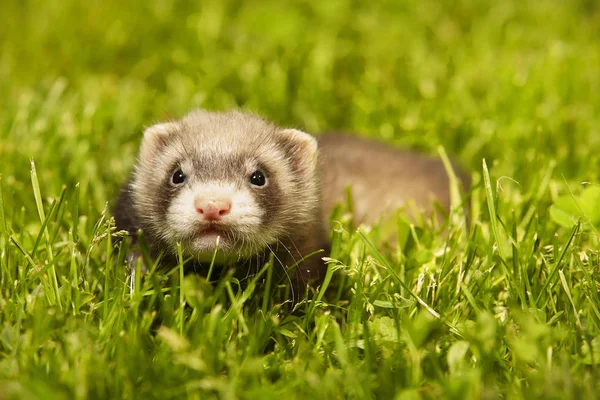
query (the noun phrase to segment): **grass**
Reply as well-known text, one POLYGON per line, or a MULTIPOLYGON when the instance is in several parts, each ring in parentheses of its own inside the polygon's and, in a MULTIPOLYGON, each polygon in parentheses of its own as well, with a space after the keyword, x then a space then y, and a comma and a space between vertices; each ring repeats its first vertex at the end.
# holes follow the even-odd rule
POLYGON ((0 177, 0 398, 398 398, 593 398, 599 390, 600 330, 599 262, 596 203, 586 204, 584 216, 554 218, 566 202, 586 198, 583 182, 596 189, 600 167, 600 9, 595 1, 514 0, 492 3, 480 0, 399 2, 308 1, 90 1, 4 1, 0 6, 0 177), (454 155, 473 172, 475 185, 468 199, 470 227, 455 215, 449 228, 441 231, 428 219, 412 227, 402 217, 393 222, 400 246, 395 250, 380 245, 380 229, 357 230, 344 220, 334 231, 330 286, 292 314, 281 313, 277 293, 283 288, 263 283, 272 279, 269 267, 242 292, 234 279, 225 277, 213 285, 196 276, 181 278, 178 270, 152 273, 134 283, 140 288, 130 296, 121 254, 111 253, 109 205, 134 162, 143 126, 196 108, 223 109, 238 107, 255 111, 283 125, 300 127, 309 131, 350 130, 400 146, 454 155))

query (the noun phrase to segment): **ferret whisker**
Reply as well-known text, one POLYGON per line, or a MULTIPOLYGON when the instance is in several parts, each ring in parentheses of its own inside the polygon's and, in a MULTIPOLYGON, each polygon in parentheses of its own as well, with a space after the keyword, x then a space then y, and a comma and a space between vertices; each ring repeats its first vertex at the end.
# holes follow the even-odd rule
MULTIPOLYGON (((299 263, 296 259, 294 255, 286 245, 280 240, 278 240, 279 244, 284 248, 289 255, 293 262, 293 265, 295 265, 295 270, 294 272, 295 276, 299 276, 302 280, 303 285, 305 282, 304 276, 302 275, 302 271, 299 267, 299 263)), ((297 247, 292 239, 293 238, 288 237, 288 239, 294 247, 298 253, 299 254, 301 254, 297 247)))
POLYGON ((292 299, 295 303, 296 296, 295 298, 294 288, 292 282, 292 280, 286 269, 284 264, 279 258, 277 255, 267 243, 266 247, 270 250, 274 257, 282 268, 283 271, 286 277, 288 282, 290 285, 290 290, 292 299))
POLYGON ((246 269, 246 275, 242 281, 245 280, 246 280, 250 277, 250 273, 252 264, 252 258, 250 258, 249 261, 249 263, 246 269))
POLYGON ((261 265, 260 259, 258 254, 254 257, 256 257, 256 274, 258 274, 260 270, 261 266, 260 263, 261 265))

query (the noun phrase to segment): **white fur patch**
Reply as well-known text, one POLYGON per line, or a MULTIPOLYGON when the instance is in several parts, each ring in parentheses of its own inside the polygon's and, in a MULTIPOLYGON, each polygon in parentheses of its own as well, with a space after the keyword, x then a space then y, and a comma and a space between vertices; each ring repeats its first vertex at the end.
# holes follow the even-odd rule
MULTIPOLYGON (((237 237, 244 238, 251 241, 253 235, 257 235, 260 231, 261 219, 264 213, 254 199, 248 188, 237 189, 233 186, 215 182, 206 184, 194 184, 190 187, 183 187, 180 192, 172 201, 167 211, 168 239, 174 243, 192 238, 189 244, 195 252, 203 253, 212 251, 215 247, 217 235, 212 234, 204 235, 198 235, 203 225, 210 226, 196 210, 194 203, 198 197, 207 198, 214 197, 231 199, 231 210, 213 225, 225 231, 231 232, 237 237)), ((228 243, 222 236, 218 247, 224 251, 237 250, 232 247, 233 243, 228 243)))

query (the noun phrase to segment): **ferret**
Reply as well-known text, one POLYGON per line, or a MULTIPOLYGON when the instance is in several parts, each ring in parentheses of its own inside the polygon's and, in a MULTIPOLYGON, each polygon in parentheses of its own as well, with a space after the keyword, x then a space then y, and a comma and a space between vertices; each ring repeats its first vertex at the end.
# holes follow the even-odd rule
POLYGON ((393 149, 372 141, 341 135, 325 135, 318 141, 314 136, 297 129, 279 127, 255 115, 238 111, 218 112, 196 110, 178 120, 154 125, 145 129, 137 163, 130 178, 121 188, 114 210, 116 228, 127 231, 135 243, 137 230, 141 230, 154 258, 162 255, 160 262, 163 266, 176 265, 178 243, 186 258, 193 258, 194 268, 211 263, 216 246, 217 260, 221 268, 234 267, 242 274, 265 264, 272 253, 276 264, 287 267, 298 264, 290 276, 293 289, 302 292, 308 282, 318 282, 324 277, 325 265, 320 256, 303 258, 320 249, 329 249, 329 239, 327 221, 333 206, 344 199, 347 185, 352 186, 355 217, 361 222, 372 223, 382 214, 412 199, 426 211, 431 209, 431 200, 435 198, 448 208, 449 202, 448 180, 444 166, 440 160, 415 153, 393 149))

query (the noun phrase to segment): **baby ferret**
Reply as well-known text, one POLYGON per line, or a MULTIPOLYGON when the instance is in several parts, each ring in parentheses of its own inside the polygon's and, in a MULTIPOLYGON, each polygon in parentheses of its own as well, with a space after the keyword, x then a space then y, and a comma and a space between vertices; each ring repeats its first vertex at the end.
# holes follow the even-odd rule
MULTIPOLYGON (((319 140, 307 133, 294 129, 281 128, 257 116, 239 111, 217 112, 196 110, 179 120, 154 125, 145 130, 137 163, 129 180, 121 189, 114 211, 117 228, 128 232, 135 242, 137 231, 141 229, 154 257, 162 253, 161 266, 176 265, 177 245, 181 246, 185 256, 193 258, 196 266, 210 263, 217 245, 217 260, 222 268, 233 267, 242 271, 264 265, 271 253, 278 264, 289 267, 316 250, 328 248, 329 235, 326 221, 334 205, 343 200, 348 185, 352 186, 354 211, 357 221, 369 223, 377 220, 381 214, 400 206, 410 199, 426 211, 431 209, 432 200, 436 199, 448 208, 449 202, 449 186, 445 168, 440 160, 416 153, 389 148, 374 142, 343 135, 326 135, 319 140)), ((307 282, 323 279, 325 266, 320 256, 312 256, 299 263, 291 275, 292 283, 300 291, 307 282)))

